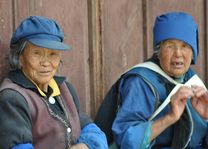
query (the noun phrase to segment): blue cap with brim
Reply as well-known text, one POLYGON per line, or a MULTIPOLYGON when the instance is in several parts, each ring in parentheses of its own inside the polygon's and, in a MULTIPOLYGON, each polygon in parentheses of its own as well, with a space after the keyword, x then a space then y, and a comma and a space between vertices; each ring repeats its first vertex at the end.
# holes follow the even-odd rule
POLYGON ((70 46, 64 43, 63 44, 64 35, 62 30, 60 27, 54 20, 50 19, 40 16, 32 16, 28 18, 24 20, 23 20, 19 26, 13 34, 10 44, 10 46, 17 44, 20 41, 28 41, 33 44, 37 46, 54 50, 69 50, 70 48, 70 46))
POLYGON ((175 39, 180 40, 188 44, 192 47, 193 51, 193 55, 192 64, 195 64, 197 60, 198 54, 198 29, 197 25, 193 19, 189 14, 182 12, 170 12, 157 17, 155 23, 153 30, 154 46, 155 46, 161 42, 162 41, 170 39, 175 39))

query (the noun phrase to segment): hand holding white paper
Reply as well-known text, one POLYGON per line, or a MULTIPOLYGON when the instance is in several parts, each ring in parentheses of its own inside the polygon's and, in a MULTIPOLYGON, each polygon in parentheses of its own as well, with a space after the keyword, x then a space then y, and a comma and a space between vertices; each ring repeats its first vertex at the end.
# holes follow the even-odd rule
POLYGON ((154 117, 155 117, 167 106, 170 101, 171 96, 176 93, 181 86, 187 86, 191 87, 193 85, 201 86, 205 88, 207 91, 206 87, 200 78, 195 74, 192 78, 191 78, 184 84, 182 84, 178 83, 173 89, 165 100, 153 114, 149 119, 150 122, 154 117))

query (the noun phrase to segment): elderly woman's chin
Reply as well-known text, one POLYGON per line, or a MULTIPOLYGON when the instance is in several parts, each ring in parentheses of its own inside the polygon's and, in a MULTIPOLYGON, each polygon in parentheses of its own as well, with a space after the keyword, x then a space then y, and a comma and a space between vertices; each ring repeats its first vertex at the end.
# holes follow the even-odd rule
POLYGON ((52 78, 53 77, 55 73, 51 71, 42 71, 38 73, 39 76, 45 78, 50 78, 51 77, 52 78))
POLYGON ((55 73, 39 73, 38 75, 34 76, 31 78, 29 78, 33 80, 31 81, 34 81, 38 86, 41 85, 48 85, 51 79, 53 78, 54 74, 55 73))

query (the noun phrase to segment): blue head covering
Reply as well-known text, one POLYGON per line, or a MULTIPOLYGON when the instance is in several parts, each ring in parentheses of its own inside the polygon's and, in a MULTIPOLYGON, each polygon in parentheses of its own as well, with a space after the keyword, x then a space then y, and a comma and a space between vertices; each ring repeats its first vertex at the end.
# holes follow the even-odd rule
POLYGON ((175 39, 180 40, 188 44, 192 47, 193 51, 193 55, 192 64, 195 64, 197 60, 198 52, 198 29, 197 25, 192 16, 186 13, 182 12, 172 12, 164 14, 163 14, 159 16, 156 18, 153 30, 153 37, 154 47, 162 41, 170 39, 175 39))
POLYGON ((11 39, 10 46, 14 45, 20 41, 24 40, 28 41, 37 46, 44 47, 42 48, 47 48, 57 50, 66 50, 70 49, 69 45, 63 44, 64 34, 61 28, 60 27, 54 20, 46 18, 47 17, 37 16, 30 16, 30 17, 22 21, 13 34, 11 39))

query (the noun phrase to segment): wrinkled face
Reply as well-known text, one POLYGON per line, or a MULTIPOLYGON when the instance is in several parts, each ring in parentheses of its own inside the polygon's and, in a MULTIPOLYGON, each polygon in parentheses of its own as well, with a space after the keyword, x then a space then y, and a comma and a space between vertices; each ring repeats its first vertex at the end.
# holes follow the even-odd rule
POLYGON ((183 75, 189 68, 192 60, 193 54, 192 47, 187 44, 181 41, 177 40, 165 40, 161 45, 159 55, 160 64, 163 70, 170 76, 175 77, 179 77, 183 75))
POLYGON ((33 81, 41 88, 40 86, 43 86, 48 85, 49 81, 52 79, 55 74, 57 69, 60 62, 61 56, 61 52, 57 50, 52 50, 45 48, 40 47, 30 44, 28 44, 25 48, 23 52, 20 57, 20 62, 21 70, 33 81))

